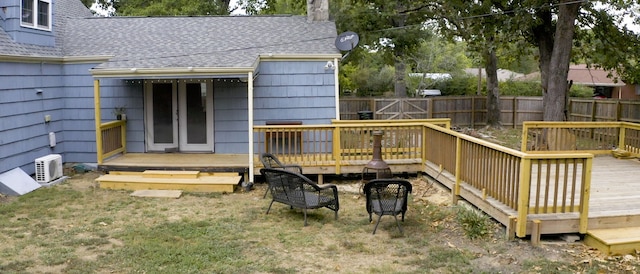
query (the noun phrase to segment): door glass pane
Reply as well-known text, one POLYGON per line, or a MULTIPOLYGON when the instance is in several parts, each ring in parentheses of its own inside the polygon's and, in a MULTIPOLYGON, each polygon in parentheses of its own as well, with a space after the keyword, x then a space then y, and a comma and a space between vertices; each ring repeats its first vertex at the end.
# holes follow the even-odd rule
POLYGON ((206 144, 207 140, 206 113, 207 112, 206 105, 206 83, 188 83, 186 87, 187 121, 187 144, 206 144))
POLYGON ((172 105, 173 101, 172 92, 172 83, 155 83, 153 86, 153 119, 154 143, 158 144, 165 143, 173 144, 173 109, 172 105))

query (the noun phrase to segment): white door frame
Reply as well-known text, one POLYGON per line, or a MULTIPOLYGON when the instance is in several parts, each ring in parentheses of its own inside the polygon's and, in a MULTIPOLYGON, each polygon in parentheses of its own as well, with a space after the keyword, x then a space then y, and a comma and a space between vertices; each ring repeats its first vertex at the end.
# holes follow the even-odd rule
POLYGON ((178 91, 178 99, 179 105, 178 109, 179 141, 179 150, 187 152, 214 152, 213 139, 213 82, 210 80, 185 80, 187 81, 180 80, 178 91), (187 97, 186 88, 187 84, 192 84, 194 83, 205 84, 206 89, 205 91, 205 99, 204 106, 206 113, 206 143, 202 144, 189 144, 187 136, 188 132, 187 128, 188 124, 187 119, 187 112, 182 110, 187 110, 187 97))
POLYGON ((174 82, 160 82, 146 81, 144 89, 145 125, 145 135, 146 151, 164 151, 168 149, 178 149, 178 130, 176 121, 177 107, 176 103, 172 103, 172 143, 155 143, 155 132, 153 118, 153 84, 172 84, 172 95, 171 93, 172 102, 176 102, 177 98, 177 84, 174 82))
POLYGON ((214 152, 213 123, 213 84, 212 80, 202 80, 167 80, 162 82, 150 80, 145 82, 144 89, 145 125, 145 136, 146 150, 152 152, 163 152, 169 150, 183 152, 214 152), (182 110, 187 110, 186 93, 186 87, 187 83, 206 83, 206 98, 205 102, 206 114, 206 127, 207 137, 206 144, 187 144, 187 112, 182 110), (154 130, 153 105, 153 84, 172 84, 172 117, 173 143, 155 143, 154 130))

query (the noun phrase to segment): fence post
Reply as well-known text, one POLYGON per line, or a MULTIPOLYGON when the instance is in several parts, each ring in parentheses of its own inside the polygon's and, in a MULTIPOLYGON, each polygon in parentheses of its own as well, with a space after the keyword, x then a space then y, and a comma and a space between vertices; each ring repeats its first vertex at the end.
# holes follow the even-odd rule
POLYGON ((431 98, 429 98, 427 104, 427 117, 428 119, 433 118, 433 99, 431 98))
POLYGON ((596 100, 593 100, 592 102, 592 106, 591 121, 596 121, 596 100))
POLYGON ((514 129, 517 128, 518 109, 518 97, 516 96, 513 97, 513 103, 512 101, 513 107, 512 109, 513 113, 512 117, 513 121, 513 127, 514 129))
POLYGON ((475 106, 475 96, 471 96, 471 123, 470 127, 473 128, 475 127, 475 115, 476 111, 475 106))
POLYGON ((622 123, 620 123, 619 129, 619 133, 618 148, 624 149, 625 145, 626 133, 626 128, 624 124, 622 123))

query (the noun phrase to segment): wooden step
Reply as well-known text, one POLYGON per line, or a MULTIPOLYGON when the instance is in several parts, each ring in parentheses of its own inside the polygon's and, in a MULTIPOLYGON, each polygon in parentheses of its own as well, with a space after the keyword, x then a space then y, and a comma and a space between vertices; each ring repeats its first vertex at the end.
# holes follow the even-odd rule
POLYGON ((101 188, 110 189, 139 190, 146 190, 150 189, 157 190, 181 190, 189 192, 233 192, 241 180, 242 177, 236 174, 222 174, 225 176, 216 175, 212 176, 207 173, 201 174, 197 171, 193 172, 175 171, 164 171, 160 172, 156 171, 148 172, 111 172, 96 179, 101 188))
POLYGON ((629 227, 625 228, 620 228, 602 229, 588 230, 584 240, 584 243, 589 246, 596 248, 606 255, 614 255, 635 254, 636 250, 640 250, 640 227, 629 227))
POLYGON ((184 171, 164 170, 145 170, 142 174, 143 177, 150 178, 181 178, 194 179, 199 177, 200 173, 199 171, 184 171))

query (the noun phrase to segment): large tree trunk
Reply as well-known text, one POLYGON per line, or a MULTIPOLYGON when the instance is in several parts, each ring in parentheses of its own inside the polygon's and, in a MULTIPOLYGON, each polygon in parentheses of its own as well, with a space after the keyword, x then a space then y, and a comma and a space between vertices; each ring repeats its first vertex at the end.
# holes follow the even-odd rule
POLYGON ((549 68, 547 92, 543 96, 543 121, 561 121, 565 119, 567 88, 568 84, 567 79, 575 29, 575 23, 580 7, 580 2, 575 2, 572 0, 562 0, 559 6, 558 18, 556 28, 553 50, 550 61, 549 68))
POLYGON ((552 12, 547 8, 538 10, 536 14, 540 23, 532 29, 533 36, 538 47, 539 53, 539 68, 541 76, 541 86, 544 96, 548 89, 548 79, 550 63, 553 50, 555 31, 552 19, 552 12))
POLYGON ((402 59, 404 55, 404 50, 397 46, 394 50, 394 64, 395 70, 394 93, 396 97, 407 97, 405 74, 406 66, 402 59))
POLYGON ((487 127, 502 128, 501 119, 500 100, 499 95, 498 78, 497 74, 498 64, 498 59, 496 55, 494 47, 488 46, 485 55, 485 66, 487 77, 487 127))

